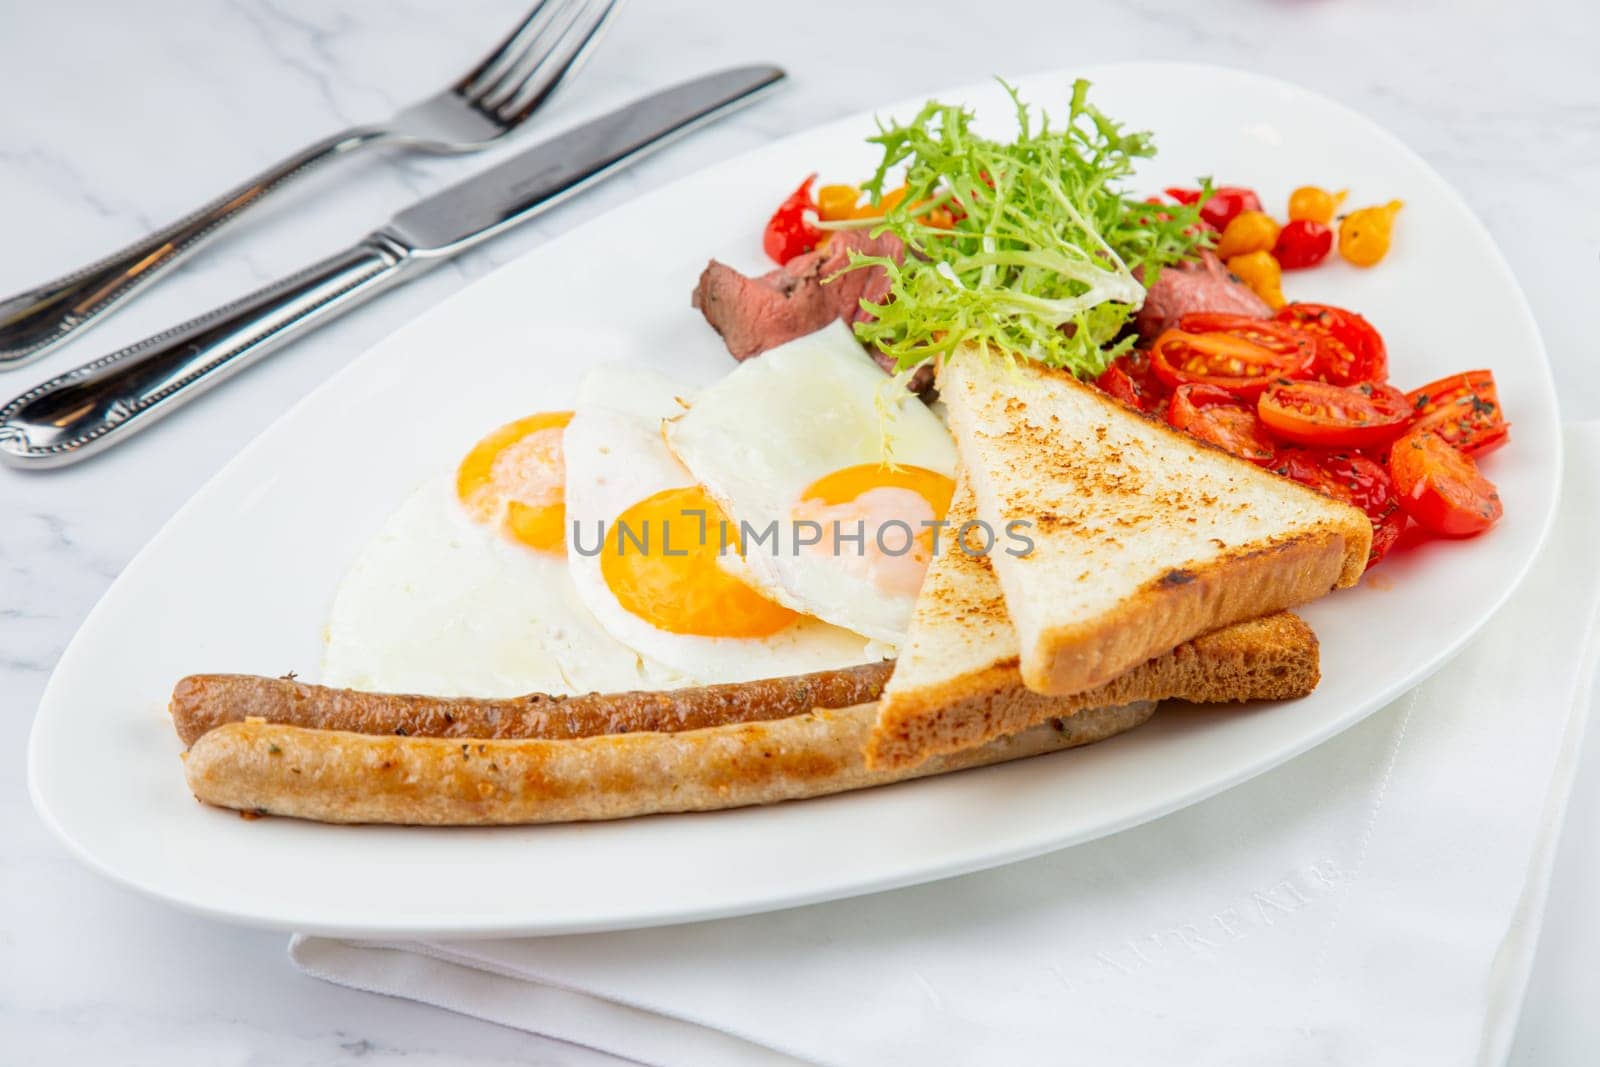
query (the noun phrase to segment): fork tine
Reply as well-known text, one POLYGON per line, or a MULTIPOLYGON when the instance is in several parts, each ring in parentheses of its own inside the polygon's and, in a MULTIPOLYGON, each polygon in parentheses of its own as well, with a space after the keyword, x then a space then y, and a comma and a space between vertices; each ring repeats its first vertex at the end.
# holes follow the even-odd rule
POLYGON ((496 115, 505 123, 519 122, 544 102, 566 78, 587 59, 622 0, 602 0, 597 4, 588 5, 583 18, 575 18, 556 48, 541 58, 512 93, 495 108, 496 115))
POLYGON ((475 67, 460 79, 454 87, 456 92, 470 99, 478 96, 501 80, 507 71, 525 55, 530 45, 541 35, 548 23, 553 10, 558 10, 562 5, 562 0, 539 0, 519 24, 475 67))
POLYGON ((513 96, 526 81, 530 73, 561 47, 561 43, 582 11, 586 0, 553 0, 548 16, 542 21, 537 34, 524 37, 520 51, 501 70, 494 82, 482 81, 480 91, 470 98, 473 105, 491 115, 497 115, 501 105, 513 96))

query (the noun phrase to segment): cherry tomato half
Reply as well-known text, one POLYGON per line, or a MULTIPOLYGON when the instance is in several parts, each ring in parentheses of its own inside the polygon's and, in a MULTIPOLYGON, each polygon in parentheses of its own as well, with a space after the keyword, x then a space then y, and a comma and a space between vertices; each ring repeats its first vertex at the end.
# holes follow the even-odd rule
POLYGON ((1367 567, 1373 566, 1397 544, 1408 517, 1400 507, 1392 479, 1381 463, 1367 456, 1352 452, 1330 452, 1298 448, 1282 450, 1271 470, 1356 507, 1367 515, 1373 526, 1373 536, 1367 567))
POLYGON ((1333 230, 1323 223, 1306 220, 1291 220, 1280 229, 1272 252, 1282 268, 1287 270, 1308 268, 1316 265, 1327 258, 1333 247, 1333 230))
POLYGON ((798 256, 816 249, 823 239, 824 233, 807 219, 807 212, 817 212, 817 206, 812 197, 811 188, 818 175, 812 174, 787 198, 783 201, 767 223, 763 236, 763 250, 776 262, 781 265, 798 256))
POLYGON ((1264 466, 1270 465, 1276 457, 1276 446, 1257 414, 1247 402, 1242 401, 1226 390, 1207 385, 1184 384, 1178 387, 1168 404, 1167 420, 1170 425, 1253 463, 1264 466))
POLYGON ((1321 349, 1312 375, 1335 385, 1351 385, 1361 382, 1382 382, 1388 379, 1386 347, 1379 332, 1359 314, 1339 308, 1322 304, 1292 303, 1279 310, 1274 318, 1278 321, 1318 335, 1321 349))
POLYGON ((1191 312, 1180 317, 1178 327, 1181 331, 1198 334, 1224 333, 1268 349, 1280 355, 1296 358, 1303 363, 1304 369, 1308 370, 1317 353, 1317 336, 1272 320, 1232 314, 1212 312, 1191 312))
POLYGON ((1165 406, 1167 391, 1165 386, 1155 377, 1147 353, 1136 351, 1117 357, 1097 379, 1095 384, 1103 391, 1142 412, 1152 413, 1165 406))
POLYGON ((1163 332, 1151 347, 1151 364, 1157 377, 1171 389, 1186 384, 1200 384, 1225 389, 1239 397, 1252 398, 1259 395, 1274 380, 1305 374, 1316 351, 1291 341, 1270 347, 1226 331, 1191 333, 1180 328, 1163 332), (1287 351, 1276 350, 1287 346, 1287 351))
POLYGON ((1371 516, 1382 515, 1394 500, 1395 494, 1392 479, 1380 462, 1355 451, 1332 451, 1294 447, 1283 449, 1272 468, 1274 472, 1311 487, 1351 504, 1371 516))
POLYGON ((1435 433, 1412 431, 1394 443, 1390 453, 1390 468, 1401 505, 1419 525, 1434 533, 1449 537, 1466 537, 1482 532, 1501 517, 1503 508, 1494 485, 1479 473, 1476 462, 1435 433))
POLYGON ((1412 415, 1404 394, 1387 385, 1370 382, 1347 388, 1317 381, 1273 381, 1260 396, 1258 408, 1262 419, 1277 437, 1300 444, 1334 448, 1360 448, 1387 444, 1405 430, 1412 415))
POLYGON ((1461 373, 1429 384, 1406 394, 1414 414, 1413 429, 1435 433, 1448 443, 1473 456, 1502 445, 1508 437, 1509 424, 1505 422, 1492 372, 1484 369, 1461 373))
POLYGON ((1102 391, 1133 408, 1142 410, 1141 399, 1129 374, 1113 362, 1095 381, 1096 386, 1102 391))
POLYGON ((1373 533, 1367 566, 1369 569, 1381 560, 1399 544, 1404 533, 1411 520, 1409 516, 1396 500, 1392 507, 1384 517, 1373 520, 1373 533))

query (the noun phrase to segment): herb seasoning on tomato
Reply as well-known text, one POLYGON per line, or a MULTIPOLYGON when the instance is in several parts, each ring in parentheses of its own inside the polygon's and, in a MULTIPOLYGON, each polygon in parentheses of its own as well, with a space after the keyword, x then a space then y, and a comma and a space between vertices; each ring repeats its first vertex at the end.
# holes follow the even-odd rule
POLYGON ((1492 483, 1482 476, 1472 458, 1451 445, 1435 433, 1412 431, 1393 444, 1390 454, 1390 469, 1402 507, 1423 527, 1433 533, 1448 537, 1466 537, 1482 532, 1502 516, 1502 504, 1492 483))
POLYGON ((1260 395, 1259 416, 1278 437, 1296 443, 1322 447, 1349 448, 1385 445, 1405 430, 1412 412, 1404 394, 1387 385, 1370 382, 1347 388, 1323 382, 1277 380, 1260 395))
POLYGON ((1271 468, 1274 472, 1357 507, 1367 515, 1373 526, 1373 537, 1368 563, 1369 567, 1378 562, 1398 541, 1407 521, 1407 515, 1400 507, 1392 479, 1382 464, 1373 458, 1354 452, 1332 452, 1302 448, 1282 450, 1271 468))
POLYGON ((1509 425, 1505 422, 1492 372, 1485 370, 1473 370, 1428 384, 1407 394, 1408 403, 1412 404, 1414 429, 1435 433, 1450 444, 1469 454, 1481 454, 1503 444, 1508 437, 1509 425))

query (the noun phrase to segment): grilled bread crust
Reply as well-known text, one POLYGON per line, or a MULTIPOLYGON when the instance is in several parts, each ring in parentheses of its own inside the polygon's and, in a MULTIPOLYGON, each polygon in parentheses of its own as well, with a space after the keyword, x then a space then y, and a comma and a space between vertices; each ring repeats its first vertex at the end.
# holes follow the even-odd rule
POLYGON ((1318 641, 1308 625, 1292 613, 1282 612, 1257 620, 1235 624, 1186 642, 1096 688, 1066 697, 1045 696, 1023 686, 1015 658, 882 700, 877 721, 867 743, 867 766, 874 768, 903 768, 982 745, 994 738, 1029 729, 1042 720, 1080 709, 1127 701, 1177 699, 1197 704, 1292 699, 1312 692, 1320 680, 1318 641))
POLYGON ((1064 373, 981 353, 966 353, 943 368, 940 386, 980 518, 997 530, 1024 518, 1039 549, 1024 558, 995 553, 992 562, 1017 632, 1021 680, 1035 692, 1064 697, 1105 685, 1141 663, 1200 634, 1311 601, 1360 579, 1370 549, 1371 525, 1363 513, 1151 420, 1064 373))

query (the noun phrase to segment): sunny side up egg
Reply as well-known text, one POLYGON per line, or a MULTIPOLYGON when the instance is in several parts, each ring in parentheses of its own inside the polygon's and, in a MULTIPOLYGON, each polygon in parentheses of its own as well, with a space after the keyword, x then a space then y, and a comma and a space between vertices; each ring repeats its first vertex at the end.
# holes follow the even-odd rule
POLYGON ((646 657, 701 682, 750 680, 819 670, 881 659, 882 648, 862 636, 785 607, 757 589, 735 547, 724 548, 724 520, 717 503, 668 449, 663 433, 666 421, 682 414, 694 403, 693 392, 639 367, 602 366, 586 375, 564 439, 568 563, 578 596, 608 632, 646 657))
MULTIPOLYGON (((353 564, 337 590, 327 623, 322 683, 356 689, 454 696, 498 697, 540 692, 557 694, 667 688, 686 680, 646 660, 604 630, 575 595, 561 542, 534 549, 519 536, 545 542, 549 527, 501 497, 491 504, 484 485, 465 502, 458 492, 470 465, 465 463, 455 485, 447 478, 433 479, 414 492, 389 518, 353 564)), ((525 456, 505 464, 501 475, 528 475, 525 456)), ((518 440, 503 427, 499 439, 518 440)))
POLYGON ((336 595, 327 630, 323 681, 343 687, 482 696, 658 688, 801 673, 878 659, 899 642, 928 558, 930 538, 917 530, 945 516, 956 459, 938 417, 892 387, 841 325, 750 360, 700 395, 637 367, 601 367, 584 379, 575 411, 537 413, 495 429, 462 458, 454 482, 429 482, 398 508, 352 566, 336 595), (796 543, 794 522, 864 528, 859 552, 796 543), (875 532, 898 521, 909 539, 904 551, 882 552, 875 532), (740 521, 777 534, 740 549, 740 521))
POLYGON ((938 416, 875 365, 842 322, 748 359, 696 397, 686 412, 668 424, 669 448, 733 520, 758 533, 776 527, 774 543, 757 546, 747 537, 745 556, 753 583, 766 595, 792 609, 895 646, 902 640, 930 556, 950 501, 957 460, 952 438, 938 416))

